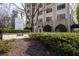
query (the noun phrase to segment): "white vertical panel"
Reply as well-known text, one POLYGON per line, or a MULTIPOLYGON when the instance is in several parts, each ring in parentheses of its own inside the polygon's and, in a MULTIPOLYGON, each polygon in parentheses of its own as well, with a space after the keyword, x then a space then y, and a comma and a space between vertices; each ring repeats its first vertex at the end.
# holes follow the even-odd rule
POLYGON ((15 30, 23 30, 24 28, 24 20, 21 18, 15 18, 15 30))

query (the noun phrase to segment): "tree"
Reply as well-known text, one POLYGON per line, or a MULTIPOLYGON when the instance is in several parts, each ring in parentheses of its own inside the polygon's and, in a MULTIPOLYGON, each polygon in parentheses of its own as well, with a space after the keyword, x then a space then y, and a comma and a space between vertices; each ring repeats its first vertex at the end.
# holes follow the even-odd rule
MULTIPOLYGON (((32 32, 34 32, 34 26, 35 24, 34 24, 34 18, 37 12, 37 20, 36 21, 38 20, 38 12, 39 12, 39 9, 41 5, 41 3, 39 3, 39 5, 36 5, 36 4, 32 3, 32 15, 31 14, 32 24, 31 25, 32 26, 32 32), (37 6, 37 7, 36 6, 37 6), (36 8, 35 7, 36 7, 36 8)), ((37 23, 37 22, 36 23, 37 23)))
POLYGON ((2 38, 2 30, 5 28, 6 24, 4 22, 4 18, 5 20, 7 16, 8 19, 9 15, 8 11, 10 7, 10 4, 2 3, 0 3, 0 33, 1 31, 0 36, 1 40, 2 38), (5 25, 4 26, 4 24, 5 24, 5 25))
POLYGON ((3 22, 6 22, 4 20, 11 18, 9 16, 9 12, 8 11, 10 7, 10 4, 8 4, 4 3, 6 4, 2 3, 0 5, 0 28, 4 28, 5 26, 3 25, 7 25, 3 22))
POLYGON ((77 13, 77 19, 79 23, 79 4, 77 4, 76 15, 77 13))
MULTIPOLYGON (((19 9, 25 12, 26 18, 27 19, 29 19, 29 22, 31 19, 31 24, 32 32, 34 32, 34 18, 39 9, 39 8, 41 4, 39 2, 39 5, 36 5, 36 3, 30 3, 31 10, 29 11, 27 7, 28 5, 28 3, 23 3, 21 4, 23 8, 21 8, 14 3, 12 4, 14 5, 19 9), (29 16, 28 14, 28 10, 30 14, 29 16)), ((27 21, 28 20, 26 20, 26 21, 27 21)))

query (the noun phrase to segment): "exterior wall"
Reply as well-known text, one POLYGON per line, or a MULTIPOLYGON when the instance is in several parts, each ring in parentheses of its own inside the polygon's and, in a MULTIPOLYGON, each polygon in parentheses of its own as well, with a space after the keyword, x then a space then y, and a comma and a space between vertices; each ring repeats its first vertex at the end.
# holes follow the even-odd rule
POLYGON ((53 11, 54 9, 54 8, 53 4, 48 5, 48 7, 45 3, 41 5, 43 5, 40 9, 39 7, 39 11, 42 11, 43 10, 42 14, 38 16, 38 21, 36 30, 37 29, 39 32, 38 26, 40 26, 43 32, 43 28, 45 25, 49 25, 53 28, 54 23, 53 25, 54 17, 54 11, 50 13, 46 13, 46 9, 51 8, 52 8, 53 11), (46 17, 52 17, 52 20, 50 21, 46 21, 46 17), (42 22, 39 22, 39 19, 42 19, 42 22))
MULTIPOLYGON (((44 6, 40 8, 39 8, 39 11, 43 10, 43 13, 41 15, 38 16, 38 20, 40 19, 42 19, 42 22, 40 22, 38 21, 38 23, 37 22, 36 29, 37 29, 37 31, 39 31, 38 26, 40 26, 42 30, 43 28, 42 26, 49 25, 52 27, 53 31, 55 31, 55 29, 59 24, 63 24, 67 28, 67 31, 70 31, 70 26, 73 24, 73 22, 77 23, 76 17, 73 18, 74 15, 76 14, 74 12, 75 12, 75 9, 70 6, 73 6, 73 5, 71 5, 69 3, 65 3, 65 9, 57 10, 57 5, 60 5, 61 3, 51 3, 51 4, 47 5, 45 3, 42 4, 44 6), (65 19, 57 20, 57 15, 62 14, 64 13, 65 14, 65 19), (52 12, 51 13, 46 13, 46 11, 45 10, 49 8, 52 8, 52 12), (52 20, 51 21, 46 21, 46 17, 50 17, 51 16, 52 17, 52 20), (73 13, 71 11, 73 11, 73 13), (72 9, 71 9, 72 8, 72 9), (71 12, 71 13, 70 12, 71 12), (71 18, 72 18, 72 19, 71 18), (75 18, 75 19, 74 18, 75 18)), ((76 6, 74 6, 75 8, 76 6)), ((36 19, 37 20, 37 18, 36 19)), ((37 4, 38 5, 38 4, 37 4)))
MULTIPOLYGON (((36 22, 37 19, 37 23, 36 23, 34 28, 35 28, 35 31, 37 31, 38 32, 41 29, 41 31, 43 31, 43 28, 45 25, 50 25, 52 27, 53 30, 52 31, 55 31, 55 29, 59 24, 63 24, 67 28, 67 31, 70 31, 70 26, 75 23, 77 24, 78 23, 76 18, 76 12, 75 11, 76 11, 76 4, 73 3, 70 4, 70 3, 65 3, 65 9, 57 10, 57 6, 62 4, 62 3, 51 3, 47 5, 46 3, 41 3, 42 4, 42 7, 39 8, 39 11, 42 11, 42 14, 41 15, 38 15, 38 12, 35 14, 35 17, 34 17, 34 22, 36 22), (61 20, 59 20, 57 19, 57 15, 59 15, 59 14, 63 14, 63 13, 65 14, 65 19, 61 19, 61 20), (49 13, 46 13, 46 9, 52 8, 52 12, 49 13), (46 21, 46 17, 52 17, 52 20, 49 21, 46 21), (42 19, 42 22, 41 23, 39 19, 42 19)), ((38 5, 39 5, 40 3, 38 3, 36 4, 36 10, 38 5)), ((32 8, 32 5, 30 9, 31 9, 31 13, 32 13, 32 9, 31 9, 32 8)), ((30 4, 31 5, 31 4, 30 4)))
MULTIPOLYGON (((59 10, 56 9, 56 17, 55 26, 56 29, 57 25, 62 24, 66 26, 68 32, 69 30, 70 32, 70 24, 69 11, 69 4, 67 4, 69 3, 65 4, 65 9, 59 10), (57 18, 57 14, 58 16, 60 14, 65 14, 65 19, 58 20, 57 18)), ((61 5, 60 4, 56 4, 56 6, 57 8, 57 5, 61 5)))
POLYGON ((18 39, 29 38, 28 34, 26 33, 3 33, 2 38, 2 40, 7 40, 18 39), (18 36, 18 34, 24 34, 22 36, 18 36))

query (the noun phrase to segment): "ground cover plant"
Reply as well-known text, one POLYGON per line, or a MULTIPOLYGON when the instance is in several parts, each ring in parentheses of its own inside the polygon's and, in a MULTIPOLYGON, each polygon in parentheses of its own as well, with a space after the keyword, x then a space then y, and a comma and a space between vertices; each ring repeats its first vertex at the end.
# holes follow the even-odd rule
POLYGON ((74 55, 78 56, 77 55, 79 56, 79 34, 77 33, 61 33, 63 32, 59 33, 61 32, 57 33, 56 32, 52 33, 49 33, 51 32, 47 33, 43 32, 45 33, 31 33, 29 34, 31 39, 38 40, 44 44, 53 51, 51 52, 58 56, 76 56, 74 55))

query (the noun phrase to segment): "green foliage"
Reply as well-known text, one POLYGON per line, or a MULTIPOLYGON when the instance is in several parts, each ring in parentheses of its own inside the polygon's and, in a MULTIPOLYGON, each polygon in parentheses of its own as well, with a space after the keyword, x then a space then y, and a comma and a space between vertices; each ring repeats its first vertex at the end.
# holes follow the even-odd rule
POLYGON ((31 26, 29 29, 29 27, 25 27, 24 30, 31 30, 31 26))
POLYGON ((79 56, 79 34, 77 33, 31 33, 29 34, 31 38, 32 39, 39 40, 40 41, 46 45, 47 47, 48 45, 48 48, 52 49, 52 50, 55 54, 56 55, 69 56, 70 56, 74 55, 72 56, 77 55, 79 56))
POLYGON ((6 53, 10 51, 11 47, 10 43, 8 42, 10 41, 0 41, 0 54, 6 53))
POLYGON ((18 30, 8 29, 6 30, 6 29, 1 31, 4 33, 27 33, 32 31, 28 29, 24 30, 18 30))

